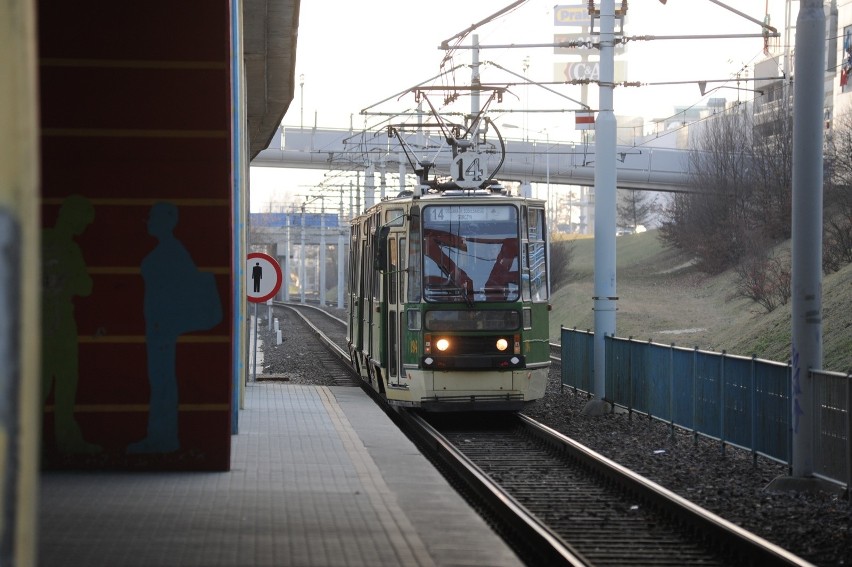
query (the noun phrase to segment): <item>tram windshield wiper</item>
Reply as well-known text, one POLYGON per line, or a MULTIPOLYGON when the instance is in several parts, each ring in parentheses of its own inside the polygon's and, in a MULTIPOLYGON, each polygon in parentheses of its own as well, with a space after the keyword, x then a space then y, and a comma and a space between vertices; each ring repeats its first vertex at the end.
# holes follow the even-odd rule
MULTIPOLYGON (((439 262, 438 266, 440 270, 446 277, 450 285, 445 285, 441 286, 446 291, 452 290, 457 292, 469 307, 473 307, 474 303, 474 299, 467 286, 469 280, 466 280, 461 283, 457 280, 453 269, 439 262)), ((449 259, 448 251, 451 247, 437 239, 436 243, 441 250, 442 254, 445 258, 449 259)))

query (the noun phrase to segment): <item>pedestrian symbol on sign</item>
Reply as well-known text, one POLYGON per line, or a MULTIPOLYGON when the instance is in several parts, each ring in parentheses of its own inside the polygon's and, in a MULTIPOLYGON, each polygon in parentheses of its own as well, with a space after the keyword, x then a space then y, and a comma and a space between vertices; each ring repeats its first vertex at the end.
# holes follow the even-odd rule
POLYGON ((257 303, 264 302, 274 297, 279 290, 283 281, 282 272, 279 263, 273 257, 266 254, 257 252, 248 254, 247 260, 246 273, 248 280, 246 284, 248 301, 257 303))

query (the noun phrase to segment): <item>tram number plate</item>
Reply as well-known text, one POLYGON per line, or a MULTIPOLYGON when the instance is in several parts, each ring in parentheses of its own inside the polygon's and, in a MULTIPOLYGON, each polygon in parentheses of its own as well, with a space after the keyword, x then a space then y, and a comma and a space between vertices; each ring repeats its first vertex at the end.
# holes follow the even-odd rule
POLYGON ((481 185, 487 174, 485 167, 485 161, 478 152, 467 152, 459 154, 453 158, 452 174, 457 185, 464 189, 472 189, 477 188, 481 185))

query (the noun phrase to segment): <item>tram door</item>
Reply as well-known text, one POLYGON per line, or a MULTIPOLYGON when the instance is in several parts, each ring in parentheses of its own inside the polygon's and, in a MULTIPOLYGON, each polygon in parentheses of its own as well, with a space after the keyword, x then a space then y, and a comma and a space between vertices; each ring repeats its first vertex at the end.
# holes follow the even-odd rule
POLYGON ((399 386, 402 376, 402 358, 400 350, 402 344, 401 333, 403 329, 401 323, 404 312, 401 289, 403 282, 400 262, 406 242, 404 237, 400 238, 392 234, 388 240, 387 255, 388 253, 387 264, 386 292, 385 296, 387 300, 386 319, 386 343, 388 378, 388 383, 393 386, 399 386))

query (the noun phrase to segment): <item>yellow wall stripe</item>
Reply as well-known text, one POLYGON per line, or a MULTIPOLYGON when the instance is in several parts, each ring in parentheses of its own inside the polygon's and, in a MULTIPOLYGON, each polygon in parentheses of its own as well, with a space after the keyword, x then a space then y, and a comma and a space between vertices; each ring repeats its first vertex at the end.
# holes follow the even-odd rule
POLYGON ((226 130, 194 130, 136 129, 106 129, 84 128, 45 128, 40 131, 43 136, 54 137, 121 138, 175 138, 179 139, 196 138, 227 138, 230 133, 226 130))
MULTIPOLYGON (((141 269, 137 267, 107 266, 102 266, 100 267, 89 267, 87 270, 89 274, 94 275, 141 275, 141 269)), ((231 271, 231 267, 209 267, 199 266, 198 269, 204 272, 209 272, 221 275, 230 275, 231 271)))
POLYGON ((43 67, 67 67, 80 68, 84 67, 97 68, 149 69, 155 69, 170 70, 174 69, 187 70, 223 70, 228 68, 228 63, 216 61, 201 61, 139 60, 85 59, 41 58, 38 63, 43 67))
MULTIPOLYGON (((177 206, 222 207, 231 207, 231 199, 192 198, 183 198, 162 197, 158 198, 87 198, 94 206, 142 206, 149 207, 160 202, 169 202, 177 206)), ((66 198, 42 198, 42 204, 55 205, 61 205, 66 198)))
MULTIPOLYGON (((76 404, 74 410, 77 413, 122 413, 149 412, 149 404, 76 404)), ((178 409, 183 412, 193 412, 226 411, 230 409, 229 404, 215 403, 207 404, 179 404, 178 409)), ((54 413, 54 405, 48 405, 43 409, 47 413, 54 413)))
MULTIPOLYGON (((100 336, 82 336, 78 337, 78 343, 83 344, 144 344, 146 340, 144 335, 104 335, 100 336)), ((190 343, 197 344, 202 343, 206 344, 223 343, 228 343, 232 340, 230 336, 216 335, 205 336, 199 335, 184 335, 177 338, 177 343, 190 343)))

